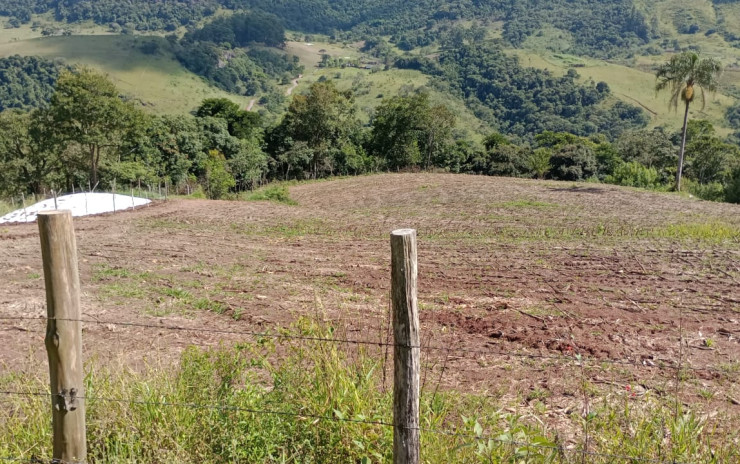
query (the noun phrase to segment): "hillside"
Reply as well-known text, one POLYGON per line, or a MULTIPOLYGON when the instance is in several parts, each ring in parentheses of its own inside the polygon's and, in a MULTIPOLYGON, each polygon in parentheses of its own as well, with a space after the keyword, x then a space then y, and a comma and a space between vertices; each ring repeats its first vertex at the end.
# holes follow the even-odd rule
MULTIPOLYGON (((31 74, 3 73, 2 87, 10 105, 27 111, 52 99, 55 74, 66 65, 85 65, 106 72, 114 82, 110 94, 134 107, 116 142, 99 144, 104 152, 85 160, 78 150, 70 164, 59 141, 75 134, 51 135, 44 111, 24 114, 4 113, 0 141, 7 147, 4 195, 18 197, 31 183, 37 193, 62 184, 66 190, 90 176, 97 180, 99 158, 107 184, 166 181, 189 193, 196 184, 213 199, 273 180, 301 179, 402 169, 440 169, 452 172, 603 182, 665 190, 684 173, 673 158, 682 145, 681 118, 668 104, 668 94, 655 95, 655 69, 678 52, 722 59, 716 69, 727 69, 704 106, 698 101, 690 105, 685 168, 691 194, 716 201, 738 201, 740 190, 740 111, 735 40, 726 27, 733 5, 698 3, 685 11, 669 1, 651 5, 625 0, 585 0, 487 4, 430 0, 422 3, 371 2, 353 5, 343 1, 296 3, 288 1, 271 8, 257 0, 240 3, 204 3, 177 11, 183 15, 178 27, 163 26, 160 20, 172 14, 171 5, 143 4, 139 15, 124 24, 102 20, 112 7, 104 2, 89 10, 87 2, 39 3, 27 19, 9 20, 0 42, 0 56, 39 56, 52 60, 5 58, 0 68, 25 63, 31 74), (224 170, 219 189, 209 182, 214 162, 224 170), (197 119, 170 117, 191 114, 208 98, 208 109, 198 111, 197 119), (304 22, 312 18, 321 21, 310 27, 304 22), (145 113, 165 116, 149 120, 145 113)), ((130 15, 135 2, 121 6, 115 14, 130 15)), ((69 120, 58 100, 54 118, 69 120)))
POLYGON ((26 28, 19 30, 3 30, 0 36, 0 58, 17 54, 31 56, 37 56, 62 60, 68 64, 89 66, 108 74, 122 92, 136 99, 143 106, 156 113, 185 113, 193 110, 199 101, 207 98, 227 96, 246 107, 250 99, 229 94, 205 83, 202 79, 183 68, 173 57, 165 54, 147 55, 139 49, 140 42, 137 37, 105 34, 83 35, 75 35, 64 37, 41 37, 26 28))
MULTIPOLYGON (((257 1, 205 3, 198 7, 182 7, 179 14, 185 15, 180 24, 203 24, 215 12, 214 5, 229 8, 241 6, 264 10, 276 14, 287 26, 298 32, 326 32, 333 36, 312 36, 311 41, 317 50, 324 49, 334 58, 343 58, 359 54, 357 49, 346 45, 367 37, 386 37, 399 55, 429 56, 437 52, 441 40, 457 25, 478 24, 486 30, 488 37, 502 37, 515 55, 522 57, 522 64, 552 71, 557 75, 572 69, 579 71, 582 83, 604 81, 614 90, 614 96, 628 104, 643 108, 651 126, 679 127, 680 119, 668 108, 663 97, 652 92, 654 68, 679 47, 690 47, 710 56, 718 56, 729 67, 719 92, 704 110, 694 109, 694 116, 710 120, 724 136, 732 131, 725 119, 726 110, 736 102, 740 74, 733 68, 740 59, 740 53, 734 46, 733 26, 739 23, 737 4, 700 0, 689 5, 671 0, 648 2, 625 0, 563 2, 552 0, 532 6, 520 5, 513 10, 506 3, 474 4, 429 0, 422 4, 391 3, 349 5, 342 1, 310 2, 301 6, 288 2, 276 6, 257 1), (605 18, 619 17, 621 22, 611 24, 619 30, 604 27, 605 18), (566 12, 571 20, 554 20, 566 12), (612 15, 612 11, 629 11, 628 15, 612 15)), ((4 47, 4 55, 17 53, 66 58, 69 62, 94 65, 109 73, 125 92, 133 95, 156 112, 185 111, 193 109, 178 101, 178 96, 186 95, 195 100, 225 94, 208 87, 188 73, 170 56, 150 57, 136 51, 130 42, 109 43, 105 40, 88 38, 92 47, 84 47, 73 39, 49 38, 55 45, 44 42, 24 43, 41 32, 29 30, 30 22, 52 25, 47 15, 32 15, 17 28, 5 29, 0 36, 4 42, 15 42, 14 47, 4 47), (127 61, 123 66, 115 60, 127 61)), ((116 30, 104 13, 109 6, 99 2, 96 10, 84 9, 85 2, 75 2, 72 9, 60 10, 60 3, 52 2, 31 7, 33 13, 43 12, 47 5, 60 17, 76 22, 70 24, 73 33, 96 34, 116 30)), ((140 34, 152 31, 184 30, 181 25, 174 29, 167 27, 169 12, 150 10, 146 6, 127 27, 140 34)), ((490 121, 480 122, 453 97, 441 94, 437 100, 449 100, 465 118, 465 123, 474 133, 484 132, 490 121)), ((376 85, 370 78, 366 95, 385 95, 396 87, 376 85)), ((412 79, 385 75, 383 81, 401 80, 412 86, 427 79, 412 79)), ((370 98, 361 99, 359 108, 365 113, 379 102, 370 98)), ((9 1, 0 8, 11 16, 17 4, 9 1)), ((350 76, 338 76, 349 88, 357 74, 350 72, 350 76)), ((317 62, 312 58, 300 61, 310 72, 317 62)), ((247 108, 253 98, 236 99, 247 108)), ((315 76, 332 77, 326 71, 315 76)))
MULTIPOLYGON (((428 463, 476 462, 475 447, 462 446, 474 427, 459 416, 475 417, 489 431, 519 429, 519 440, 563 441, 576 452, 584 442, 584 430, 590 430, 591 452, 702 463, 710 452, 729 463, 736 449, 738 381, 737 258, 740 253, 740 207, 618 187, 476 176, 421 174, 386 174, 298 184, 288 188, 294 203, 175 200, 117 214, 76 219, 83 293, 84 335, 90 386, 97 396, 132 398, 152 404, 127 410, 92 406, 90 448, 109 457, 186 461, 216 462, 226 454, 288 448, 305 459, 343 452, 343 462, 354 461, 370 446, 382 454, 372 462, 387 462, 390 435, 382 425, 358 426, 293 419, 288 412, 323 416, 338 411, 350 418, 388 419, 383 347, 344 344, 328 349, 318 342, 286 338, 291 335, 374 341, 386 341, 389 277, 388 233, 395 228, 416 227, 419 239, 419 294, 424 376, 423 417, 454 436, 428 434, 422 449, 428 463), (287 412, 269 427, 258 427, 260 440, 252 441, 243 432, 268 418, 239 411, 190 417, 185 409, 159 409, 158 403, 237 401, 249 392, 253 401, 228 404, 287 412), (703 427, 686 429, 678 446, 664 446, 662 430, 699 416, 703 427), (231 345, 256 362, 230 365, 231 345), (228 364, 228 378, 245 375, 246 386, 239 382, 217 384, 228 364), (329 441, 334 433, 363 444, 362 448, 329 441), (327 371, 333 358, 343 365, 339 379, 327 371), (580 413, 587 403, 594 415, 586 426, 580 413), (290 448, 296 434, 314 446, 290 448), (196 397, 191 386, 195 380, 210 387, 196 397), (640 446, 618 438, 623 433, 640 437, 640 446), (316 398, 321 385, 342 385, 316 398), (318 359, 326 378, 310 369, 318 359), (676 398, 682 403, 682 415, 673 415, 676 398), (369 370, 353 371, 367 361, 369 370), (140 432, 130 435, 134 421, 140 432)), ((46 365, 31 354, 42 349, 44 287, 36 225, 1 226, 0 316, 26 316, 30 320, 0 320, 0 385, 7 389, 43 390, 46 365)), ((0 456, 44 455, 47 401, 12 397, 15 414, 0 413, 0 456)), ((506 447, 489 449, 491 460, 506 453, 506 447)), ((534 462, 571 463, 565 458, 534 462)))

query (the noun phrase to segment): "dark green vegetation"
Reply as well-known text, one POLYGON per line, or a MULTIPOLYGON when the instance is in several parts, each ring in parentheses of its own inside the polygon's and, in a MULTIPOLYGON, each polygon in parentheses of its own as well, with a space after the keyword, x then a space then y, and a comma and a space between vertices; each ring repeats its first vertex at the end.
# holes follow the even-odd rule
POLYGON ((179 0, 164 2, 154 2, 142 0, 127 2, 121 2, 113 0, 3 0, 0 4, 0 13, 10 17, 18 23, 30 22, 32 14, 51 12, 59 20, 71 22, 85 20, 91 20, 99 24, 110 25, 112 29, 141 30, 174 30, 181 26, 191 24, 214 13, 219 6, 218 2, 212 1, 195 2, 179 0))
POLYGON ((0 59, 0 111, 10 108, 29 109, 47 104, 54 91, 54 87, 60 71, 64 66, 48 60, 36 57, 24 57, 16 55, 11 57, 0 59))
MULTIPOLYGON (((283 118, 275 126, 266 125, 259 114, 248 112, 226 99, 206 99, 192 116, 150 116, 120 98, 113 84, 103 76, 85 69, 75 72, 63 71, 49 106, 28 113, 0 112, 0 184, 5 195, 14 196, 48 189, 72 190, 73 186, 93 184, 113 185, 155 184, 164 181, 184 191, 194 191, 199 184, 209 198, 219 198, 275 180, 303 179, 391 170, 442 168, 450 172, 581 181, 600 181, 645 188, 665 188, 676 174, 675 153, 683 138, 660 129, 625 132, 612 142, 602 135, 580 136, 567 132, 541 131, 527 142, 494 132, 484 139, 483 146, 455 134, 456 118, 445 105, 433 105, 425 92, 385 98, 377 109, 369 127, 362 126, 357 116, 352 91, 341 91, 330 81, 313 84, 307 94, 295 96, 283 118)), ((740 148, 720 139, 707 121, 689 121, 686 133, 687 159, 685 163, 690 192, 710 200, 740 202, 740 148)))
POLYGON ((282 79, 289 80, 303 71, 296 57, 292 57, 267 49, 248 49, 242 48, 258 44, 275 47, 283 44, 285 36, 283 27, 275 16, 259 13, 243 13, 224 18, 219 18, 192 32, 187 34, 173 45, 175 55, 185 67, 195 73, 204 77, 218 87, 229 92, 244 95, 253 95, 257 93, 276 93, 274 83, 282 79))
POLYGON ((547 71, 522 67, 517 58, 506 55, 499 46, 488 43, 479 43, 472 35, 475 31, 469 30, 467 39, 448 42, 437 63, 427 61, 426 66, 417 59, 405 65, 412 67, 416 65, 424 71, 439 76, 438 85, 451 93, 462 97, 475 112, 477 116, 503 132, 522 137, 530 137, 543 130, 562 131, 582 135, 601 133, 613 138, 626 130, 644 126, 648 121, 646 114, 638 107, 618 101, 611 101, 605 105, 610 95, 609 87, 604 83, 581 85, 576 82, 577 72, 572 70, 562 77, 555 77, 547 71))

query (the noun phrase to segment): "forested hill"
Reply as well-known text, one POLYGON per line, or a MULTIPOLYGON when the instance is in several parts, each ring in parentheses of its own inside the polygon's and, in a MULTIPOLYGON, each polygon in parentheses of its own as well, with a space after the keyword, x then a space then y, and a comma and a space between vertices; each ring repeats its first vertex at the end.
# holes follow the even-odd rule
POLYGON ((189 26, 212 14, 219 8, 234 9, 257 9, 277 15, 289 29, 330 34, 344 33, 357 38, 368 34, 393 36, 393 41, 408 49, 435 41, 438 32, 434 26, 454 20, 504 21, 504 39, 516 46, 547 24, 572 33, 576 51, 596 55, 613 54, 633 46, 646 43, 652 33, 645 15, 636 8, 632 0, 420 0, 416 1, 396 0, 288 0, 277 2, 270 0, 206 0, 194 2, 186 0, 157 1, 147 0, 133 0, 126 2, 111 0, 0 0, 0 14, 12 17, 12 22, 17 24, 30 21, 32 13, 53 12, 57 20, 70 21, 89 20, 116 28, 145 31, 158 30, 172 31, 181 26, 189 26))
POLYGON ((288 29, 308 33, 321 33, 345 39, 363 39, 369 36, 391 36, 391 42, 406 50, 436 42, 441 32, 453 22, 474 20, 480 23, 500 23, 503 29, 502 38, 509 44, 516 47, 548 28, 565 33, 571 45, 567 52, 601 58, 627 55, 660 39, 668 39, 661 35, 661 21, 669 20, 677 32, 683 34, 720 34, 729 42, 740 43, 736 23, 723 8, 736 0, 705 0, 676 4, 665 1, 622 0, 304 0, 130 0, 123 2, 117 0, 0 0, 0 15, 10 17, 10 26, 31 22, 33 14, 51 13, 58 21, 73 22, 87 20, 108 26, 115 31, 174 31, 184 26, 191 28, 220 10, 257 10, 276 15, 288 29), (660 13, 668 7, 670 14, 660 13))

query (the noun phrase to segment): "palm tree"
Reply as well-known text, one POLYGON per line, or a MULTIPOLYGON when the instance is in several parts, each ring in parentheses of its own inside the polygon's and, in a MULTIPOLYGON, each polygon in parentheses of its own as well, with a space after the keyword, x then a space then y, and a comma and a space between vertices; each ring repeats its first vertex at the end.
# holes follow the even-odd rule
POLYGON ((678 168, 676 178, 676 188, 679 192, 681 188, 681 179, 684 162, 684 158, 689 107, 696 95, 695 87, 699 87, 703 110, 705 103, 705 90, 709 92, 716 92, 718 84, 718 79, 723 69, 722 65, 718 60, 711 58, 700 59, 696 53, 690 52, 684 52, 672 57, 670 61, 660 66, 656 73, 656 93, 668 88, 671 93, 670 106, 677 109, 679 99, 685 103, 685 111, 682 132, 682 140, 680 148, 678 168))

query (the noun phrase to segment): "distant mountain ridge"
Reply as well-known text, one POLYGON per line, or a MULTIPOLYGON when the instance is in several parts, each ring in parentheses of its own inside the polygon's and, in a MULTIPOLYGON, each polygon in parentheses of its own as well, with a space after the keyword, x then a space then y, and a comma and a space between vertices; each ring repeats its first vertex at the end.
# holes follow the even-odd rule
POLYGON ((573 34, 577 45, 583 51, 592 51, 622 49, 647 42, 651 32, 645 16, 634 6, 633 0, 497 0, 484 1, 470 0, 422 0, 418 1, 390 0, 289 0, 278 2, 267 0, 203 0, 199 1, 171 0, 167 1, 135 0, 126 3, 115 0, 0 0, 0 14, 11 17, 16 22, 24 23, 31 20, 31 15, 52 12, 57 20, 69 22, 91 20, 99 24, 138 30, 174 30, 181 26, 189 26, 213 14, 220 8, 235 10, 242 9, 257 9, 274 14, 281 18, 287 28, 304 32, 334 34, 338 32, 349 32, 358 37, 362 35, 393 35, 396 43, 406 37, 407 43, 414 44, 407 38, 431 30, 444 22, 475 19, 489 21, 504 21, 504 38, 516 46, 544 25, 553 25, 573 34))
POLYGON ((543 28, 556 28, 573 39, 570 53, 603 58, 625 55, 662 37, 659 10, 662 4, 669 4, 676 32, 684 34, 720 32, 729 42, 740 42, 740 32, 723 19, 727 14, 722 8, 740 2, 740 0, 701 0, 684 5, 671 0, 646 1, 642 0, 318 0, 177 0, 131 0, 123 3, 118 0, 0 0, 0 15, 10 17, 11 26, 29 22, 34 14, 52 13, 57 21, 90 21, 109 26, 114 30, 173 31, 183 26, 191 27, 220 10, 259 10, 279 16, 287 29, 308 33, 320 33, 354 39, 361 39, 367 36, 391 36, 391 41, 405 49, 425 45, 436 40, 439 33, 458 21, 476 20, 481 23, 501 22, 503 26, 502 38, 514 47, 521 46, 529 37, 542 33, 543 28), (695 18, 690 9, 699 4, 711 5, 717 19, 695 18))

